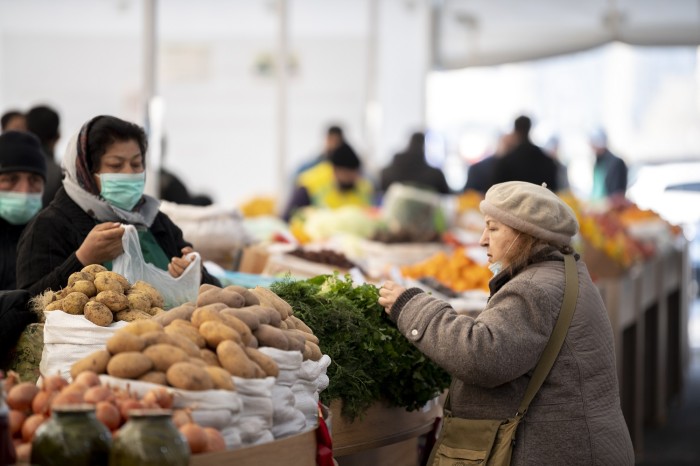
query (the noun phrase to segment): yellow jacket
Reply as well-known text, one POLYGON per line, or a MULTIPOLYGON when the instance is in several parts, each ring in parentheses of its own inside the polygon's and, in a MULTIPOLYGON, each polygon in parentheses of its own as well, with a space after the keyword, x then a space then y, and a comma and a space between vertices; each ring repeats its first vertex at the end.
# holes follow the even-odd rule
POLYGON ((298 184, 307 190, 312 205, 319 207, 335 208, 348 205, 367 206, 372 205, 373 188, 371 183, 367 179, 363 178, 358 179, 353 189, 348 191, 342 191, 338 189, 333 171, 333 167, 330 162, 324 161, 305 171, 299 175, 298 184))

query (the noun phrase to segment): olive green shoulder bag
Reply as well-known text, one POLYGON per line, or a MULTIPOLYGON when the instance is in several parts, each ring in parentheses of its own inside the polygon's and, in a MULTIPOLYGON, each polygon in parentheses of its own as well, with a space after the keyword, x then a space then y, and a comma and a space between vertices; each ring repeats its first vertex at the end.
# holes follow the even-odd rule
POLYGON ((476 420, 453 417, 449 408, 449 393, 445 402, 443 426, 428 462, 429 466, 448 466, 476 464, 488 466, 506 466, 510 465, 517 427, 525 415, 531 402, 549 373, 561 349, 572 319, 578 294, 578 277, 575 259, 572 254, 565 255, 565 291, 561 310, 551 336, 536 366, 519 407, 514 417, 504 420, 476 420))

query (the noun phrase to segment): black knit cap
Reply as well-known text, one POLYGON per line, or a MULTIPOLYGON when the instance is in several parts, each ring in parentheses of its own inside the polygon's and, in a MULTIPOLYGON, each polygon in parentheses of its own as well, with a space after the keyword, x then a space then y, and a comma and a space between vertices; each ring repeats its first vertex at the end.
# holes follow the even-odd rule
POLYGON ((353 169, 359 169, 361 165, 361 162, 355 152, 347 143, 343 143, 331 153, 329 158, 332 165, 338 167, 353 169))
POLYGON ((16 131, 10 131, 0 135, 0 173, 17 172, 29 172, 39 174, 46 181, 46 160, 43 154, 40 142, 37 137, 29 133, 16 131))

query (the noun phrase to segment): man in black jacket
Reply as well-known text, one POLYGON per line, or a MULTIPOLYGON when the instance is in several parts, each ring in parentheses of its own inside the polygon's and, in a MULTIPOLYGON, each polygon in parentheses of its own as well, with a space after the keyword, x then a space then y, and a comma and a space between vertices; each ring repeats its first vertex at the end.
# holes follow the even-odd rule
POLYGON ((62 184, 62 170, 55 158, 55 147, 60 137, 59 127, 60 125, 60 118, 58 113, 50 107, 43 105, 32 107, 26 114, 26 122, 27 130, 34 135, 40 140, 46 161, 46 182, 43 197, 43 206, 46 207, 51 201, 62 184))
POLYGON ((548 189, 555 192, 560 188, 557 182, 557 166, 553 159, 547 155, 537 146, 531 142, 529 134, 531 127, 531 120, 526 116, 520 116, 514 122, 514 132, 516 139, 516 146, 502 158, 496 161, 492 180, 493 184, 510 181, 523 181, 540 185, 545 182, 548 189))
POLYGON ((607 135, 602 129, 596 129, 590 136, 590 143, 596 157, 594 168, 592 195, 592 200, 599 200, 608 197, 618 195, 624 196, 626 192, 628 171, 627 166, 623 160, 611 153, 608 148, 607 135))
POLYGON ((17 131, 10 131, 0 135, 0 290, 16 290, 16 251, 20 236, 26 225, 39 211, 43 205, 41 200, 46 180, 46 164, 39 140, 31 134, 17 131))

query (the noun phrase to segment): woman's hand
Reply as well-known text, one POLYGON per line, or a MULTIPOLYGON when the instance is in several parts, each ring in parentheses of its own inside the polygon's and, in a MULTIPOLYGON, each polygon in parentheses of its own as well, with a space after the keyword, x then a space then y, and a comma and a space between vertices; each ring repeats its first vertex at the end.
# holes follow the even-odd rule
POLYGON ((168 266, 168 270, 171 276, 177 278, 181 276, 184 271, 189 265, 193 259, 188 259, 186 255, 195 251, 190 247, 186 247, 181 250, 183 255, 180 257, 173 257, 170 264, 168 266))
POLYGON ((380 298, 379 296, 378 303, 384 308, 386 313, 389 314, 392 307, 398 298, 398 297, 407 289, 391 281, 386 281, 383 285, 379 290, 380 298))
POLYGON ((124 231, 120 223, 111 222, 107 222, 96 225, 88 234, 76 252, 76 256, 81 263, 85 266, 92 264, 100 264, 114 259, 118 256, 123 253, 122 238, 124 231))

